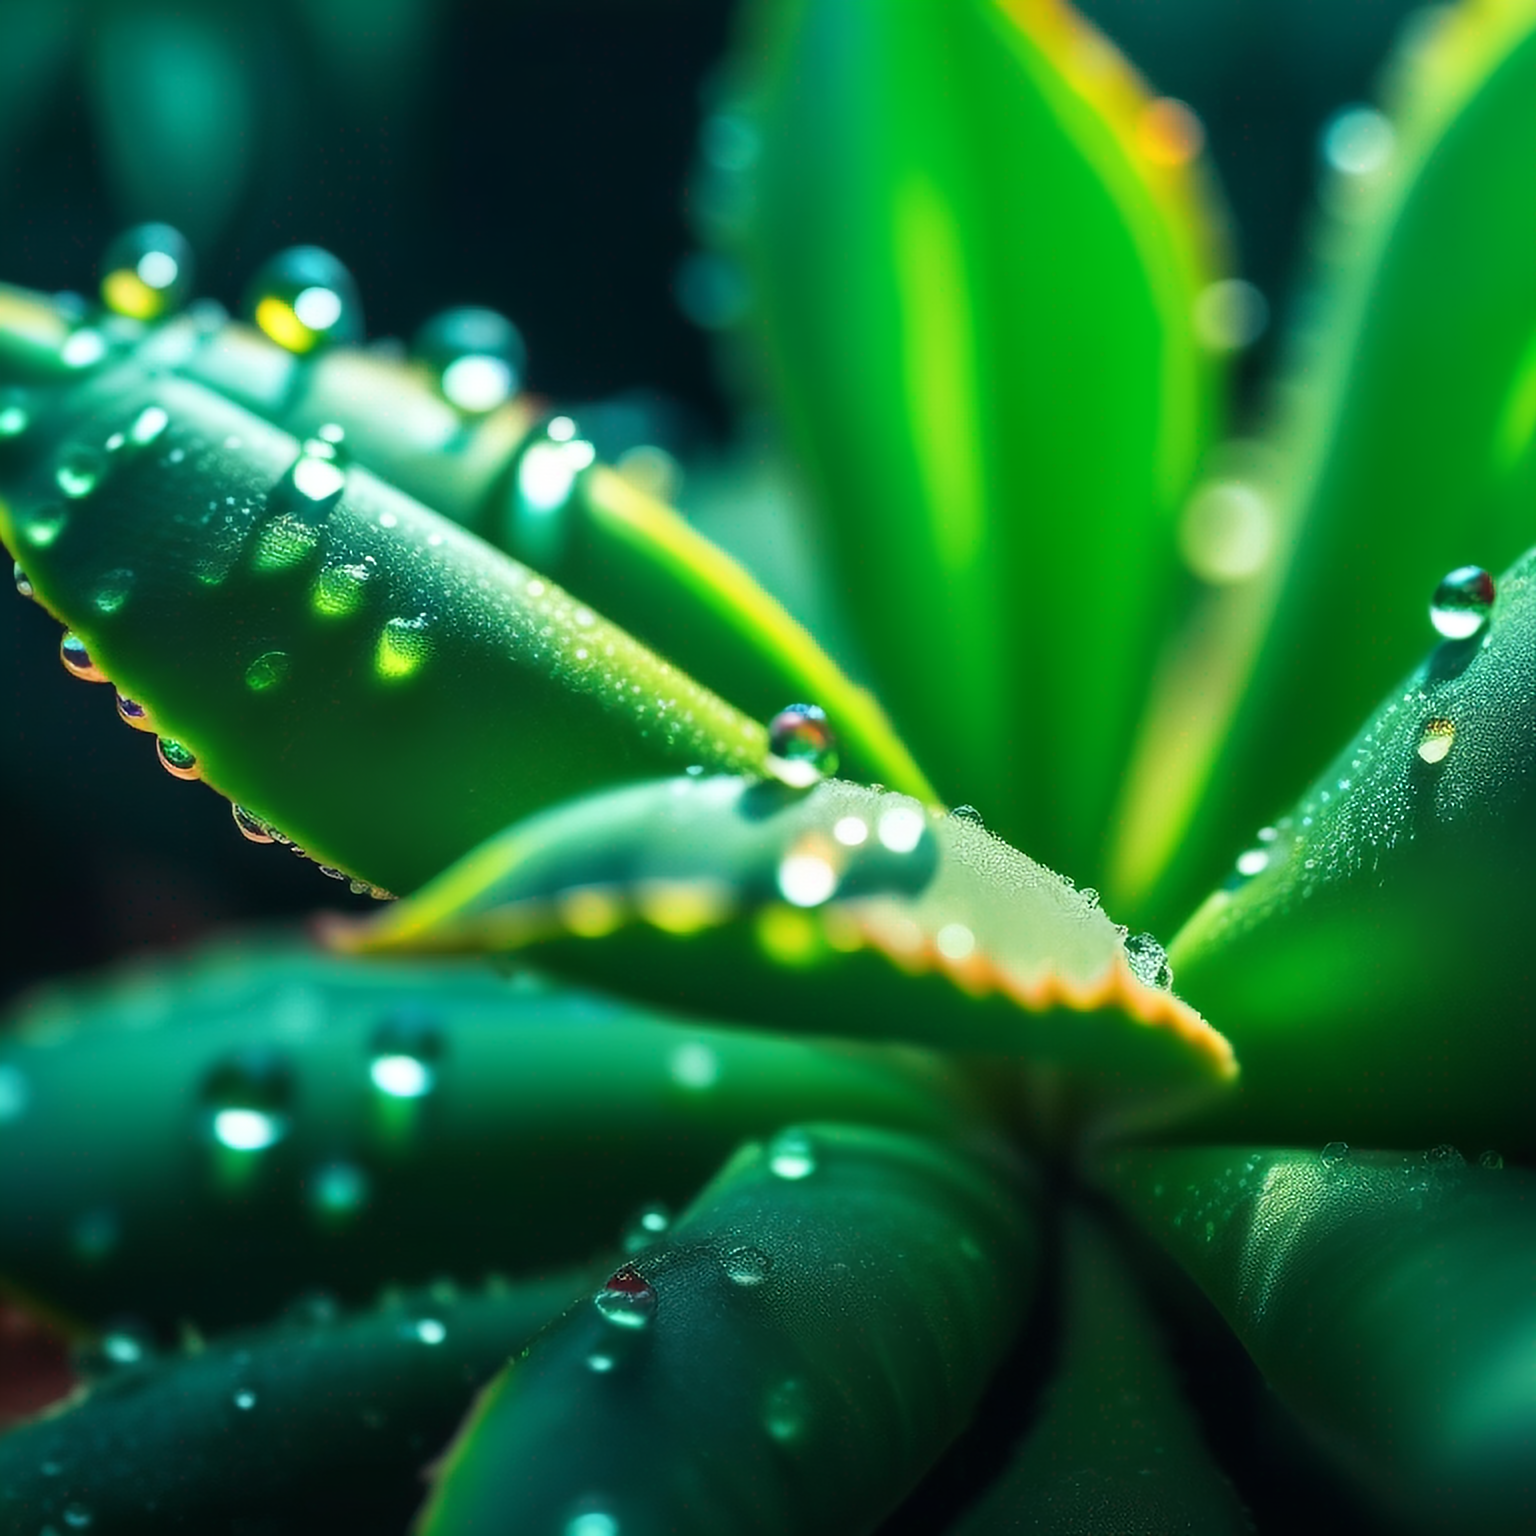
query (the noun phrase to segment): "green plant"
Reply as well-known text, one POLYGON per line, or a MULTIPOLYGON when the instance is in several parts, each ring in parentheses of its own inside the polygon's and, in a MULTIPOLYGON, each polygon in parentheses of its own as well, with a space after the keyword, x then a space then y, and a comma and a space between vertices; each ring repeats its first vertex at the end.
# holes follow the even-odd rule
POLYGON ((960 5, 781 5, 753 14, 740 102, 720 119, 751 179, 716 188, 715 233, 749 278, 762 376, 826 517, 814 532, 879 704, 733 562, 596 457, 569 417, 537 422, 516 389, 516 334, 483 311, 440 318, 408 364, 358 349, 351 279, 324 252, 284 252, 257 278, 248 310, 266 337, 181 303, 177 237, 139 229, 108 255, 102 313, 0 290, 0 527, 25 590, 66 623, 65 665, 118 687, 125 719, 158 732, 165 766, 229 794, 245 836, 295 842, 363 893, 413 892, 372 919, 330 919, 330 954, 259 940, 25 1009, 0 1056, 0 1263, 10 1287, 95 1332, 98 1380, 84 1400, 0 1438, 0 1529, 404 1521, 417 1469, 508 1355, 437 1471, 421 1529, 635 1533, 905 1529, 1243 1529, 1242 1499, 1284 1524, 1289 1474, 1312 1507, 1360 1496, 1395 1526, 1521 1531, 1534 1517, 1530 1178, 1484 1146, 1527 1160, 1536 635, 1528 518, 1536 479, 1536 212, 1528 196, 1536 11, 1501 0, 1444 13, 1407 45, 1391 110, 1339 122, 1325 303, 1282 420, 1261 445, 1221 442, 1222 356, 1252 299, 1223 269, 1189 114, 1146 95, 1104 42, 1051 4, 960 5), (344 1318, 322 1297, 261 1331, 249 1325, 318 1281, 350 1302, 392 1278, 516 1272, 467 1293, 441 1281, 344 1318), (1224 1355, 1208 1302, 1337 1469, 1328 1474, 1224 1355), (1011 843, 1105 888, 1112 911, 1165 932, 1217 880, 1166 951, 1011 843), (1386 688, 1386 700, 1287 816, 1247 839, 1386 688), (1161 1348, 1155 1312, 1183 1339, 1202 1431, 1161 1348), (1422 595, 1434 592, 1436 644, 1420 667, 1422 595), (651 1200, 682 1198, 726 1162, 675 1223, 651 1200))

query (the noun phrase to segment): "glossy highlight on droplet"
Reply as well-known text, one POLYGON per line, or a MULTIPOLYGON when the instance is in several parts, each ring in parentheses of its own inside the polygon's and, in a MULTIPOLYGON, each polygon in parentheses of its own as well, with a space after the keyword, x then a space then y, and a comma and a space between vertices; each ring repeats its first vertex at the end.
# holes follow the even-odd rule
POLYGON ((267 1049, 255 1048, 233 1051, 212 1065, 203 1082, 202 1097, 213 1141, 227 1150, 239 1152, 262 1152, 274 1146, 288 1135, 294 1087, 292 1070, 284 1058, 267 1049))
POLYGON ((438 1064, 445 1053, 445 1039, 440 1025, 433 1016, 413 1011, 402 1011, 383 1020, 372 1033, 369 1044, 369 1078, 375 1088, 388 1098, 406 1100, 422 1099, 432 1093, 438 1082, 438 1064))
POLYGON ((423 325, 414 339, 412 351, 431 372, 445 400, 470 416, 483 414, 500 406, 520 389, 527 356, 522 337, 510 320, 495 310, 479 307, 460 307, 441 312, 423 325))
POLYGON ((776 1177, 793 1183, 809 1177, 816 1171, 817 1163, 815 1148, 808 1134, 796 1127, 781 1132, 772 1139, 767 1148, 768 1170, 776 1177))
POLYGON ((808 789, 838 769, 838 755, 832 733, 823 710, 814 704, 791 704, 775 715, 768 724, 768 772, 781 782, 798 789, 808 789))
POLYGON ((129 228, 110 242, 102 258, 100 291, 103 303, 113 314, 140 321, 156 321, 181 308, 192 292, 194 268, 191 246, 177 230, 163 223, 147 223, 129 228))
POLYGON ((1444 761, 1451 751, 1456 739, 1456 727, 1454 722, 1444 717, 1432 717, 1423 724, 1415 750, 1417 757, 1426 764, 1436 765, 1444 761))
POLYGON ((356 344, 363 339, 362 307, 354 279, 338 257, 316 246, 295 246, 272 256, 258 271, 247 294, 246 311, 257 327, 279 346, 297 355, 305 355, 334 342, 356 344))
POLYGON ((1451 571, 1439 583, 1432 598, 1430 610, 1431 621, 1437 633, 1448 640, 1464 640, 1476 635, 1485 627, 1491 614, 1496 594, 1494 579, 1486 570, 1477 566, 1464 566, 1451 571))

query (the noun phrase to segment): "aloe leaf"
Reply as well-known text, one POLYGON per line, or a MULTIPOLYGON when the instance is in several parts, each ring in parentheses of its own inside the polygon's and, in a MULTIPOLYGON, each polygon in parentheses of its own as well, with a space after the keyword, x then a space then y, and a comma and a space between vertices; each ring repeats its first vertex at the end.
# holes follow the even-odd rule
POLYGON ((1064 1321, 1056 1374, 1037 1419, 999 1477, 952 1530, 949 1536, 997 1536, 1028 1532, 1043 1536, 1098 1536, 1107 1532, 1179 1532, 1189 1536, 1237 1536, 1253 1529, 1230 1485, 1211 1458, 1159 1340, 1156 1326, 1137 1296, 1118 1250, 1096 1220, 1080 1211, 1068 1215, 1061 1291, 1064 1321))
POLYGON ((745 253, 774 400, 830 521, 828 551, 869 650, 876 688, 945 796, 973 798, 1005 834, 1064 868, 1094 869, 1175 563, 1173 514, 1215 425, 1219 367, 1196 337, 1193 308, 1214 273, 1213 235, 1197 165, 1198 126, 1178 104, 1155 101, 1106 41, 1058 4, 935 0, 900 5, 801 3, 759 8, 742 55, 748 98, 764 136, 745 253))
POLYGON ((1354 1153, 1337 1143, 1317 1152, 1236 1148, 1126 1152, 1105 1166, 1103 1181, 1216 1304, 1279 1395, 1354 1474, 1415 1527, 1446 1531, 1523 1532, 1536 1516, 1536 1409, 1529 1358, 1536 1331, 1536 1186, 1528 1173, 1469 1166, 1448 1146, 1424 1154, 1354 1153))
POLYGON ((609 1242, 639 1206, 684 1199, 735 1144, 793 1118, 841 1115, 936 1133, 983 1112, 942 1067, 913 1053, 898 1059, 718 1030, 678 1029, 634 1009, 457 964, 359 965, 282 946, 254 944, 122 975, 97 988, 42 994, 21 1006, 0 1038, 0 1281, 65 1314, 97 1323, 125 1312, 164 1332, 185 1317, 212 1328, 265 1317, 298 1291, 318 1285, 355 1300, 386 1275, 403 1282, 570 1262, 609 1242))
POLYGON ((0 534, 22 564, 36 596, 77 636, 76 672, 113 681, 140 709, 138 720, 176 743, 163 753, 173 771, 198 775, 326 865, 392 891, 416 886, 512 817, 580 790, 691 763, 747 772, 764 768, 767 732, 576 600, 358 467, 348 468, 325 440, 304 445, 201 385, 148 370, 142 357, 114 369, 109 359, 62 392, 35 390, 0 470, 0 534))
POLYGON ((574 1272, 469 1292, 445 1285, 393 1297, 367 1312, 342 1318, 322 1296, 309 1298, 281 1323, 158 1356, 129 1331, 106 1335, 97 1354, 106 1373, 66 1407, 0 1437, 0 1531, 92 1529, 147 1536, 178 1528, 234 1530, 256 1522, 295 1532, 402 1528, 420 1499, 422 1470, 451 1434, 475 1385, 485 1381, 588 1281, 574 1272))
POLYGON ((1472 562, 1497 570, 1527 546, 1536 485, 1536 203, 1528 194, 1536 178, 1536 6, 1529 0, 1472 0, 1418 22, 1387 84, 1386 115, 1364 114, 1334 156, 1344 165, 1323 188, 1327 211, 1312 307, 1291 361, 1292 376, 1270 411, 1272 453, 1213 478, 1190 531, 1230 567, 1195 615, 1149 712, 1117 859, 1117 887, 1140 894, 1173 858, 1172 884, 1208 880, 1229 841, 1291 796, 1393 677, 1410 664, 1422 643, 1424 607, 1444 573, 1472 562))
POLYGON ((1237 1071, 1227 1041, 1168 989, 1155 940, 1128 941, 1088 891, 1080 891, 964 817, 933 814, 913 799, 830 780, 803 795, 773 782, 688 778, 638 786, 562 807, 507 830, 376 922, 336 926, 335 942, 356 949, 524 951, 539 964, 720 1017, 816 1034, 906 1040, 953 1050, 999 1052, 1069 1072, 1088 1097, 1175 1102, 1225 1084, 1237 1071))
POLYGON ((630 1536, 738 1531, 850 1535, 872 1529, 964 1424, 1033 1297, 1037 1236, 1013 1180, 986 1159, 932 1142, 864 1128, 812 1125, 742 1149, 661 1243, 637 1256, 547 1331, 488 1389, 447 1458, 420 1527, 424 1536, 478 1529, 619 1530, 630 1536))
POLYGON ((1230 1035, 1246 1067, 1239 1093, 1198 1134, 1384 1141, 1488 1139, 1523 1148, 1535 1146, 1526 1087, 1536 1066, 1529 940, 1536 909, 1536 555, 1535 549, 1502 576, 1490 615, 1465 639, 1444 641, 1383 705, 1295 808, 1240 854, 1233 876, 1192 917, 1170 947, 1181 985, 1230 1035))

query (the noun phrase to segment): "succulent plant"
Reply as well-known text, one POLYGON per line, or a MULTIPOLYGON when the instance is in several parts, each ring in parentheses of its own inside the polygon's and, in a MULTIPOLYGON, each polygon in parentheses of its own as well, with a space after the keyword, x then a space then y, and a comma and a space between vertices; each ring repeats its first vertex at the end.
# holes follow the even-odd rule
POLYGON ((260 934, 23 1001, 0 1040, 0 1273, 7 1292, 78 1336, 81 1391, 0 1436, 0 1533, 415 1528, 425 1533, 1233 1531, 1305 1528, 1519 1532, 1536 1525, 1536 1243, 1529 934, 1536 896, 1536 431, 1536 8, 1527 0, 1470 0, 1415 25, 1376 108, 1334 120, 1314 305, 1252 438, 1226 428, 1227 358, 1252 329, 1255 293, 1232 275, 1192 113, 1150 93, 1101 36, 1048 0, 791 1, 749 11, 701 202, 717 283, 741 298, 740 364, 774 408, 813 505, 805 536, 828 580, 827 643, 645 486, 603 463, 578 419, 527 397, 516 330, 489 310, 449 311, 403 351, 366 346, 353 282, 334 256, 307 246, 275 255, 252 284, 245 325, 187 297, 185 242, 164 225, 134 228, 105 257, 100 305, 0 288, 0 528, 23 592, 64 624, 64 666, 114 689, 125 722, 155 735, 164 767, 225 794, 246 838, 292 846, 381 907, 326 916, 306 941, 260 934))

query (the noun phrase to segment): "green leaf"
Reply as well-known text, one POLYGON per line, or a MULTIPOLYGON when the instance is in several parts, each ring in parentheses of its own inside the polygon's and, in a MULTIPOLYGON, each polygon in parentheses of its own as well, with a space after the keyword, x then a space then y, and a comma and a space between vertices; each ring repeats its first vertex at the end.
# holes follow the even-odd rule
POLYGON ((1179 1532, 1189 1536, 1234 1536, 1253 1531, 1233 1491, 1213 1461, 1158 1339, 1156 1326, 1137 1297, 1118 1250, 1095 1220, 1077 1211, 1068 1217, 1061 1295, 1065 1317, 1056 1374, 1039 1415, 1009 1463, 949 1536, 999 1536, 1026 1532, 1041 1536, 1099 1536, 1119 1532, 1179 1532))
POLYGON ((1211 478, 1204 503, 1191 503, 1190 538, 1250 549, 1231 585, 1211 587, 1166 667, 1142 735, 1113 886, 1139 896, 1169 860, 1185 901, 1211 876, 1230 841, 1289 798, 1422 645, 1424 608, 1444 573, 1472 562, 1498 570, 1528 545, 1536 483, 1536 201, 1528 193, 1536 178, 1536 6, 1529 0, 1475 0, 1418 21, 1389 81, 1386 117, 1366 117, 1354 158, 1323 187, 1326 210, 1313 308, 1292 357, 1292 377, 1269 410, 1271 454, 1241 456, 1211 478))
POLYGON ((760 7, 742 54, 748 97, 764 135, 745 250, 774 399, 830 523, 827 548, 868 648, 877 690, 946 798, 975 800, 1004 833, 1064 868, 1096 869, 1120 767, 1149 671, 1164 587, 1175 567, 1173 515, 1214 428, 1219 370, 1195 337, 1194 301, 1214 273, 1194 158, 1200 130, 1178 103, 1154 102, 1107 43, 1060 6, 983 0, 799 4, 760 7))
POLYGON ((314 1295, 274 1327, 232 1335, 161 1358, 131 1332, 108 1333, 96 1353, 108 1373, 62 1410, 0 1436, 0 1530, 92 1529, 132 1536, 156 1536, 173 1529, 231 1530, 257 1526, 297 1533, 401 1529, 420 1500, 420 1469, 447 1440, 462 1414, 468 1391, 486 1380, 589 1280, 575 1272, 465 1293, 447 1284, 389 1299, 367 1313, 338 1319, 334 1305, 314 1295))
POLYGON ((912 799, 831 780, 802 795, 772 782, 682 779, 633 787, 565 806, 510 829, 376 922, 335 928, 337 943, 361 949, 525 951, 540 964, 708 1014, 815 1034, 900 1039, 956 1050, 1005 1053, 1048 1068, 1059 1107, 1069 1100, 1053 1071, 1065 1067, 1084 1096, 1170 1106, 1229 1082, 1236 1070, 1227 1041, 1147 972, 1152 953, 1138 940, 1136 961, 1092 892, 1080 891, 964 817, 936 815, 912 799))
POLYGON ((39 599, 83 641, 90 674, 111 679, 178 748, 167 756, 294 840, 320 862, 393 891, 416 886, 513 817, 581 790, 691 763, 738 771, 763 769, 766 731, 568 595, 359 468, 347 468, 325 440, 305 445, 195 382, 153 375, 151 355, 120 369, 105 366, 62 392, 35 390, 26 429, 2 443, 0 535, 23 566, 39 599))
POLYGON ((0 1046, 0 1278, 51 1308, 98 1323, 126 1313, 163 1330, 188 1317, 209 1328, 261 1318, 312 1286, 357 1300, 386 1277, 403 1282, 572 1262, 611 1242, 642 1203, 685 1199, 743 1136, 764 1134, 787 1119, 839 1115, 936 1133, 983 1112, 946 1069, 914 1052, 898 1058, 717 1030, 674 1027, 632 1008, 459 964, 359 964, 250 941, 184 962, 142 967, 92 989, 41 994, 19 1007, 0 1046))
POLYGON ((1230 1035, 1246 1069, 1238 1094, 1194 1134, 1371 1141, 1492 1139, 1504 1145, 1536 1149, 1526 1088, 1536 1067, 1530 939, 1536 914, 1536 581, 1535 549, 1499 579, 1497 599, 1485 628, 1463 640, 1447 640, 1393 693, 1295 808, 1242 854, 1232 878, 1196 912, 1170 948, 1182 987, 1230 1035))
POLYGON ((814 1125, 741 1150, 658 1246, 643 1252, 549 1330, 488 1390, 448 1457, 420 1528, 425 1536, 487 1528, 574 1531, 581 1515, 603 1515, 626 1536, 716 1536, 725 1531, 840 1536, 871 1530, 962 1427, 1021 1321, 1034 1290, 1038 1242, 1014 1181, 981 1155, 865 1128, 814 1125))
POLYGON ((1536 1517, 1536 1402, 1530 1358, 1536 1334, 1536 1185, 1529 1173, 1470 1167, 1448 1146, 1424 1154, 1354 1153, 1337 1143, 1319 1153, 1233 1148, 1124 1153, 1102 1170, 1106 1184, 1216 1304, 1276 1391, 1356 1477, 1415 1526, 1448 1532, 1526 1532, 1536 1517))

